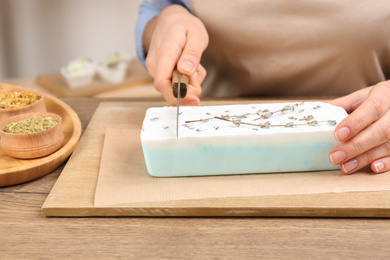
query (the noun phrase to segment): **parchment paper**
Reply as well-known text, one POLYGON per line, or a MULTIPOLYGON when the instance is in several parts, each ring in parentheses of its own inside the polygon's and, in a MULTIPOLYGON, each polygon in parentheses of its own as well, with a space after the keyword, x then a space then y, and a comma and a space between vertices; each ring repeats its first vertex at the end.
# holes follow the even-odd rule
POLYGON ((133 203, 167 201, 231 197, 238 197, 301 194, 305 194, 345 192, 390 190, 390 172, 379 174, 375 174, 366 169, 347 176, 340 171, 325 171, 290 173, 275 173, 244 175, 199 177, 165 178, 158 178, 150 176, 147 171, 142 150, 139 130, 134 129, 122 129, 108 128, 106 131, 98 180, 95 195, 94 206, 106 206, 133 203))

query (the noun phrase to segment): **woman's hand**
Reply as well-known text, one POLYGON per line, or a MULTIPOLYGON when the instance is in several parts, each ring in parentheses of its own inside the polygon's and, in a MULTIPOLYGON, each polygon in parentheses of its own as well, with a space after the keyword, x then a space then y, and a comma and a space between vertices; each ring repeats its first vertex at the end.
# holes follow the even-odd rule
POLYGON ((145 49, 148 53, 146 60, 146 66, 149 72, 154 79, 154 86, 163 96, 168 103, 175 106, 177 101, 173 96, 171 84, 172 74, 176 66, 181 73, 189 76, 189 84, 186 97, 180 100, 182 105, 199 105, 200 101, 198 97, 201 93, 201 85, 206 75, 206 71, 200 63, 201 56, 208 44, 208 34, 202 22, 191 14, 183 7, 179 5, 171 5, 162 10, 160 14, 150 21, 145 31, 143 40, 145 49))
POLYGON ((379 173, 390 170, 390 81, 386 81, 377 84, 377 85, 360 90, 344 97, 339 98, 329 102, 334 105, 343 107, 350 115, 341 122, 335 129, 335 138, 342 143, 331 150, 329 157, 330 161, 335 165, 340 165, 344 173, 352 173, 361 168, 370 164, 373 171, 379 173))

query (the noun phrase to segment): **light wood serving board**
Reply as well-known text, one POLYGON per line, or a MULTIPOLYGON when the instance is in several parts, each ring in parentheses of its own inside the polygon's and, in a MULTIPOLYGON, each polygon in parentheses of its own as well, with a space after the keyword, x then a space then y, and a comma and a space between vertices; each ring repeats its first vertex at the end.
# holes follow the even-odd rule
MULTIPOLYGON (((91 120, 77 147, 42 207, 43 214, 47 216, 174 216, 299 216, 322 217, 390 217, 390 191, 362 192, 315 194, 280 196, 243 197, 229 198, 220 198, 163 202, 128 204, 100 207, 94 207, 94 196, 99 170, 104 139, 105 129, 112 126, 108 125, 110 114, 110 108, 132 109, 132 117, 124 119, 126 123, 141 128, 142 123, 146 109, 152 106, 162 106, 167 104, 160 102, 131 102, 113 103, 101 103, 91 120)), ((222 102, 205 102, 204 105, 218 105, 222 102)), ((223 104, 233 104, 238 102, 228 102, 224 101, 223 104)))
POLYGON ((104 81, 97 76, 96 75, 94 79, 91 84, 86 86, 75 88, 69 87, 65 80, 62 76, 60 72, 50 73, 52 74, 41 75, 36 78, 36 82, 41 86, 48 90, 54 94, 59 97, 87 97, 91 96, 108 91, 124 88, 135 86, 152 83, 153 81, 148 73, 136 59, 130 61, 127 74, 123 82, 118 84, 112 84, 104 81))
MULTIPOLYGON (((57 114, 62 117, 62 130, 64 134, 64 139, 62 147, 55 152, 45 157, 34 159, 24 159, 26 160, 12 158, 8 156, 0 149, 0 187, 12 185, 21 183, 36 179, 53 171, 59 166, 68 158, 75 148, 80 138, 82 129, 80 120, 78 116, 70 106, 58 99, 49 95, 45 94, 45 104, 48 112, 51 112, 57 114)), ((14 88, 18 86, 4 84, 0 84, 0 89, 14 88)))

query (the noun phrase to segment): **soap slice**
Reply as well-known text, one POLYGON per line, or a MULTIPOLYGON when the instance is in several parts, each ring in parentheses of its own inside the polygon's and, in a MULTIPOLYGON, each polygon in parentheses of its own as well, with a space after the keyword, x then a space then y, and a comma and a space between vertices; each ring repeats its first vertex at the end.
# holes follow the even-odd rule
POLYGON ((243 174, 329 170, 340 168, 331 164, 328 158, 329 151, 338 144, 334 137, 334 128, 348 115, 343 108, 320 102, 299 102, 297 103, 276 103, 241 105, 207 106, 195 107, 180 107, 181 114, 179 118, 179 138, 176 138, 176 107, 165 107, 151 108, 147 110, 141 133, 141 141, 147 169, 150 175, 157 177, 194 176, 243 174))

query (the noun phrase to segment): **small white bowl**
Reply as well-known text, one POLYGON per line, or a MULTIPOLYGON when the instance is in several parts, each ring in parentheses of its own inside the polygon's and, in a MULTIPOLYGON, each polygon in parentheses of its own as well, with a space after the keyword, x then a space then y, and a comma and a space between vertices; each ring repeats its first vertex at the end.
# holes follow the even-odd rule
POLYGON ((127 73, 128 64, 125 62, 120 62, 114 67, 110 67, 107 62, 102 63, 97 66, 97 71, 101 79, 107 82, 115 84, 123 82, 127 73))
POLYGON ((65 79, 70 88, 76 88, 88 85, 90 85, 95 75, 95 70, 91 69, 86 69, 80 68, 80 71, 72 71, 72 68, 68 67, 63 67, 61 70, 61 74, 65 79))
POLYGON ((97 62, 89 58, 84 57, 80 57, 80 58, 75 59, 69 62, 68 66, 78 66, 82 67, 87 70, 91 70, 96 71, 97 62))
POLYGON ((65 79, 69 87, 74 88, 90 85, 96 73, 96 69, 97 63, 91 59, 82 57, 69 62, 69 64, 61 69, 61 74, 65 79))

